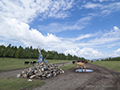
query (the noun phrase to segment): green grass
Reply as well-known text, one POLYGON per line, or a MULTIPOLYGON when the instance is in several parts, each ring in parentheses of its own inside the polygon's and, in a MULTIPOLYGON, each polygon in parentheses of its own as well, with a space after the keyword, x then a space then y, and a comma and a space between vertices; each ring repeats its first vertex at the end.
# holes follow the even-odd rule
POLYGON ((47 60, 48 63, 52 63, 56 64, 61 63, 64 61, 65 62, 71 62, 73 60, 47 60))
POLYGON ((110 69, 116 71, 120 72, 120 61, 95 61, 92 63, 90 64, 93 64, 105 67, 110 69))
MULTIPOLYGON (((21 59, 7 58, 0 58, 0 72, 14 70, 24 68, 26 68, 32 66, 31 64, 25 65, 24 64, 25 61, 30 61, 28 62, 34 61, 38 61, 38 59, 21 59)), ((48 63, 53 63, 57 64, 58 63, 62 63, 63 60, 48 60, 47 59, 48 63)), ((64 62, 70 62, 70 60, 64 60, 64 62)))
MULTIPOLYGON (((15 78, 15 76, 13 76, 11 77, 0 78, 0 90, 31 90, 36 87, 41 86, 45 84, 45 82, 38 79, 34 79, 36 80, 32 79, 31 83, 30 81, 27 80, 29 79, 19 78, 15 78)), ((24 65, 24 61, 37 61, 37 59, 21 59, 5 58, 0 58, 0 71, 6 71, 18 69, 23 68, 29 67, 32 65, 28 64, 30 65, 24 65)), ((65 65, 64 67, 60 67, 64 70, 67 70, 75 66, 72 64, 67 64, 69 65, 65 65)), ((53 63, 57 64, 58 63, 62 63, 63 60, 48 60, 47 59, 48 63, 53 63)), ((64 60, 64 62, 70 62, 70 60, 64 60)))
POLYGON ((76 68, 76 66, 78 65, 74 64, 70 63, 72 64, 67 64, 63 66, 60 66, 60 68, 64 70, 68 70, 72 68, 76 68))
POLYGON ((13 70, 23 68, 30 67, 32 65, 28 64, 30 65, 24 65, 24 61, 28 61, 37 60, 35 59, 21 59, 7 58, 0 58, 0 72, 5 71, 13 70))
POLYGON ((31 90, 36 87, 39 86, 41 86, 45 84, 46 83, 40 80, 35 80, 33 79, 32 81, 28 81, 28 79, 18 78, 10 78, 12 79, 6 78, 0 78, 0 90, 31 90))

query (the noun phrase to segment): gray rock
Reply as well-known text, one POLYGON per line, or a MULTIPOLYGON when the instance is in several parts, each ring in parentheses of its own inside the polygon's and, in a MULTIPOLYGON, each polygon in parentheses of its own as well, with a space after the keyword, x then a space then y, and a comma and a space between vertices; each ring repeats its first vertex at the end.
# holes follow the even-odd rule
POLYGON ((34 66, 27 68, 29 69, 24 69, 21 73, 17 74, 17 78, 30 78, 33 79, 31 78, 42 79, 49 78, 53 76, 55 77, 56 76, 62 73, 63 73, 65 72, 61 69, 55 64, 51 64, 43 62, 40 62, 35 65, 32 65, 34 66))

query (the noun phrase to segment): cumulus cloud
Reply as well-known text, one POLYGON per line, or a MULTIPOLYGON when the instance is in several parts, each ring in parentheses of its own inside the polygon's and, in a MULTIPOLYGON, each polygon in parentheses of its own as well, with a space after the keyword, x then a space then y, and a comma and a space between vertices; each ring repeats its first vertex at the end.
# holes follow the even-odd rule
POLYGON ((120 52, 120 48, 118 48, 115 52, 115 53, 119 53, 120 52))
POLYGON ((0 30, 1 30, 0 36, 6 39, 8 43, 10 41, 8 40, 13 40, 13 41, 15 40, 24 44, 27 46, 33 45, 34 46, 39 45, 47 47, 51 48, 49 47, 53 45, 56 43, 60 43, 61 41, 59 38, 54 35, 48 33, 47 36, 43 36, 40 32, 35 29, 29 29, 29 25, 25 23, 17 21, 16 19, 12 19, 7 21, 3 23, 2 24, 4 25, 0 26, 0 30))
POLYGON ((116 26, 114 26, 114 30, 118 30, 119 28, 116 26))
MULTIPOLYGON (((38 16, 43 19, 50 18, 50 17, 57 18, 63 18, 68 17, 69 13, 68 10, 73 7, 74 0, 62 0, 58 1, 54 0, 46 0, 48 1, 40 0, 31 0, 27 1, 23 0, 16 1, 8 0, 3 0, 5 1, 0 1, 0 12, 1 16, 0 19, 1 20, 0 25, 0 40, 6 42, 11 43, 18 43, 19 41, 19 44, 22 43, 25 45, 29 46, 31 45, 35 46, 38 45, 45 46, 47 49, 54 45, 61 43, 61 39, 60 39, 54 35, 48 33, 46 36, 42 35, 42 33, 37 30, 32 28, 30 29, 29 23, 34 20, 34 18, 38 17, 38 16)), ((59 46, 53 46, 57 48, 59 46)))
MULTIPOLYGON (((74 38, 65 38, 57 37, 56 35, 49 33, 46 35, 44 35, 36 29, 32 28, 30 28, 29 23, 34 20, 34 18, 38 17, 39 15, 42 19, 51 18, 49 17, 58 18, 62 18, 62 19, 69 16, 69 11, 66 11, 73 7, 73 0, 60 0, 62 1, 50 0, 45 1, 37 0, 31 0, 27 1, 23 0, 15 1, 14 2, 11 0, 3 0, 5 1, 0 1, 0 15, 1 13, 0 20, 0 44, 12 43, 16 43, 19 45, 21 44, 26 46, 30 46, 37 47, 38 45, 46 50, 55 50, 59 52, 69 53, 73 55, 82 56, 86 58, 95 58, 104 57, 104 55, 93 46, 100 46, 103 44, 104 44, 120 40, 120 29, 116 26, 111 30, 107 32, 100 34, 101 38, 97 37, 97 33, 93 34, 87 33, 89 34, 84 34, 74 38), (89 38, 90 40, 83 42, 79 42, 84 39, 88 39, 89 38), (96 37, 95 39, 91 37, 96 37)), ((84 28, 85 26, 89 24, 89 22, 92 18, 91 16, 87 16, 78 20, 74 23, 71 23, 71 25, 67 24, 67 23, 64 25, 57 23, 50 23, 49 25, 45 26, 40 25, 40 29, 44 29, 42 30, 48 29, 52 32, 57 32, 69 30, 80 30, 84 28)), ((87 3, 90 5, 87 7, 86 5, 86 8, 89 8, 101 7, 100 4, 96 5, 91 3, 87 3)), ((115 7, 114 8, 115 10, 119 8, 119 2, 112 6, 118 5, 115 7)), ((109 6, 108 6, 104 8, 109 8, 109 6)), ((120 50, 117 50, 116 53, 120 50)))
MULTIPOLYGON (((65 54, 70 53, 70 54, 79 56, 87 58, 96 58, 105 57, 102 52, 101 52, 96 49, 94 49, 95 46, 102 47, 100 46, 107 43, 111 43, 117 40, 120 40, 120 34, 119 36, 120 29, 116 26, 111 30, 107 32, 102 33, 88 34, 84 34, 79 36, 75 38, 64 38, 58 37, 55 35, 49 33, 45 36, 37 30, 32 28, 30 30, 30 26, 27 24, 19 21, 13 18, 14 19, 5 19, 7 20, 2 23, 1 22, 0 31, 1 29, 0 38, 1 41, 5 40, 7 42, 20 43, 26 46, 34 46, 32 47, 43 46, 40 48, 44 48, 46 50, 55 50, 59 52, 64 52, 65 54), (80 42, 83 39, 87 38, 91 38, 91 39, 85 42, 80 42), (101 37, 102 38, 97 38, 95 39, 90 37, 97 37, 99 34, 101 37), (77 42, 78 40, 79 42, 77 42)), ((3 44, 2 42, 1 44, 3 44)), ((118 52, 117 50, 116 52, 118 52)), ((108 56, 107 54, 106 56, 108 56)))
POLYGON ((118 50, 115 50, 113 55, 114 57, 118 57, 120 54, 120 48, 116 49, 118 50))
MULTIPOLYGON (((46 50, 57 50, 59 52, 69 51, 70 49, 74 49, 75 47, 79 47, 80 45, 77 43, 72 42, 73 38, 69 39, 69 40, 65 38, 58 37, 52 34, 49 34, 49 33, 45 36, 37 30, 35 29, 30 28, 32 29, 30 29, 29 25, 23 22, 17 20, 13 18, 11 19, 7 19, 2 23, 1 24, 0 29, 1 31, 0 36, 3 38, 0 38, 2 40, 6 39, 6 42, 20 43, 25 45, 26 46, 30 46, 37 47, 38 45, 45 49, 46 50)), ((86 38, 87 38, 95 36, 91 34, 84 34, 86 35, 82 35, 76 38, 75 39, 74 37, 75 41, 80 40, 86 38)), ((79 48, 74 51, 75 53, 75 55, 80 55, 82 53, 78 54, 77 53, 79 49, 79 48)), ((86 44, 87 47, 87 44, 86 43, 81 44, 80 42, 81 46, 82 47, 86 45, 84 44, 86 44)), ((84 51, 88 49, 83 49, 84 50, 81 52, 89 53, 84 51)), ((72 52, 68 52, 71 53, 72 55, 72 52)), ((87 55, 86 53, 85 55, 87 55)))
POLYGON ((99 58, 105 56, 100 52, 98 52, 98 50, 91 48, 83 48, 81 49, 78 47, 74 49, 72 49, 65 51, 65 54, 71 53, 70 54, 79 56, 83 57, 87 57, 87 59, 99 58))
POLYGON ((88 38, 92 37, 96 37, 97 38, 92 38, 88 41, 83 43, 81 42, 74 45, 75 47, 67 50, 66 49, 65 54, 71 53, 69 54, 80 56, 85 57, 89 59, 100 58, 112 57, 119 56, 120 51, 119 49, 114 52, 111 54, 104 53, 104 54, 96 49, 94 49, 95 47, 102 48, 100 47, 105 47, 106 49, 106 47, 110 48, 117 45, 120 45, 119 40, 120 42, 120 29, 116 26, 114 26, 113 29, 109 30, 105 32, 100 32, 93 34, 87 34, 82 37, 83 36, 79 37, 73 39, 77 40, 81 40, 84 36, 84 38, 90 37, 88 38), (98 36, 100 37, 97 37, 98 36), (78 48, 75 48, 76 47, 78 48), (79 48, 80 47, 82 48, 79 48))

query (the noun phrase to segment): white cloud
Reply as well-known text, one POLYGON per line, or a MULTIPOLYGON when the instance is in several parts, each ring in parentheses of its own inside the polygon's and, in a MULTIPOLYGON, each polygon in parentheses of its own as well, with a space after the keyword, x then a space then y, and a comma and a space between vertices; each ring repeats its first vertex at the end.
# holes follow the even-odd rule
POLYGON ((86 16, 88 17, 84 17, 75 22, 75 23, 72 24, 68 23, 70 24, 64 23, 65 24, 61 23, 63 24, 57 23, 51 23, 46 26, 42 25, 39 25, 39 30, 43 30, 49 32, 53 32, 54 33, 63 31, 72 30, 80 30, 87 26, 89 23, 89 21, 93 18, 90 16, 86 16))
POLYGON ((109 32, 103 33, 87 34, 81 35, 75 38, 64 38, 58 37, 52 34, 49 34, 49 33, 45 36, 41 33, 35 29, 30 29, 29 25, 23 22, 18 21, 15 19, 5 19, 7 20, 2 23, 1 22, 0 31, 1 29, 0 38, 1 36, 0 40, 5 40, 7 42, 20 43, 26 46, 30 46, 37 47, 38 45, 46 50, 55 50, 59 52, 69 53, 73 55, 76 55, 82 57, 88 58, 90 59, 103 57, 110 56, 108 55, 103 55, 103 53, 98 51, 98 50, 93 48, 96 46, 102 47, 101 46, 101 44, 105 44, 107 43, 114 42, 117 37, 119 41, 120 34, 119 36, 120 29, 116 26, 111 30, 109 32), (101 38, 94 39, 92 38, 91 40, 84 42, 77 42, 75 41, 79 41, 85 38, 96 37, 98 36, 98 34, 102 36, 101 38), (116 29, 117 27, 117 31, 116 29))
POLYGON ((109 0, 99 0, 100 2, 107 1, 109 0))
POLYGON ((120 49, 119 47, 116 51, 115 49, 113 56, 116 57, 120 56, 120 49))
POLYGON ((1 24, 4 24, 0 26, 1 34, 0 32, 0 37, 2 37, 0 40, 4 40, 5 38, 6 42, 15 41, 20 42, 27 46, 32 46, 37 47, 38 45, 43 46, 45 47, 43 48, 50 49, 48 48, 55 49, 54 47, 57 46, 62 42, 63 44, 65 43, 60 40, 62 39, 60 39, 54 35, 53 34, 49 34, 48 32, 47 36, 43 36, 40 32, 35 29, 29 29, 29 25, 25 23, 17 21, 16 19, 12 19, 7 21, 1 24), (50 47, 53 46, 53 48, 50 47))
POLYGON ((104 37, 100 38, 97 38, 93 40, 90 40, 89 42, 95 45, 105 44, 114 42, 115 41, 120 40, 120 38, 115 38, 117 37, 113 38, 108 38, 106 37, 102 38, 104 37))
POLYGON ((0 13, 6 18, 10 18, 8 19, 13 18, 14 18, 21 21, 25 22, 29 22, 30 21, 35 17, 36 17, 36 13, 34 12, 36 12, 33 8, 32 10, 33 7, 31 5, 35 3, 31 0, 30 2, 30 0, 26 2, 27 1, 22 1, 22 0, 19 2, 20 1, 16 2, 18 1, 14 2, 16 1, 13 2, 8 0, 4 1, 6 0, 2 1, 1 0, 0 5, 1 10, 0 13), (31 6, 31 8, 29 7, 31 6))
POLYGON ((0 34, 1 40, 4 40, 6 42, 12 42, 14 43, 18 41, 18 42, 23 43, 23 41, 25 45, 32 45, 32 42, 39 42, 38 40, 36 41, 36 35, 40 36, 37 38, 42 38, 43 41, 47 40, 49 40, 43 43, 46 44, 44 43, 54 42, 55 44, 56 40, 55 40, 56 38, 58 42, 59 40, 53 35, 49 34, 46 36, 44 36, 39 32, 35 29, 30 29, 30 26, 26 23, 29 23, 37 17, 40 16, 41 19, 45 19, 50 17, 57 18, 63 18, 68 17, 69 13, 67 10, 71 8, 72 8, 74 0, 66 0, 56 1, 46 0, 48 1, 40 0, 36 0, 36 3, 35 0, 31 0, 27 1, 23 0, 15 1, 3 0, 5 1, 0 1, 0 34))
MULTIPOLYGON (((49 34, 49 33, 45 36, 37 30, 35 29, 30 29, 30 26, 27 24, 14 18, 10 18, 12 19, 4 19, 4 22, 0 22, 0 31, 1 29, 0 38, 1 41, 10 42, 22 44, 26 46, 30 46, 37 47, 38 45, 45 49, 46 50, 55 50, 59 52, 63 52, 73 54, 71 55, 75 54, 75 55, 87 58, 94 58, 105 57, 102 53, 95 49, 94 48, 95 46, 99 46, 99 47, 104 44, 108 43, 112 43, 112 42, 120 40, 120 29, 116 26, 113 27, 113 29, 107 32, 102 33, 88 34, 81 35, 75 38, 64 38, 58 37, 52 34, 49 34), (85 38, 89 38, 92 37, 96 37, 96 39, 91 38, 93 39, 90 40, 85 42, 78 42, 80 43, 76 42, 79 41, 85 38), (102 38, 97 38, 98 35, 102 36, 100 37, 102 38)), ((82 19, 77 22, 81 21, 80 22, 85 20, 87 19, 82 19)), ((2 42, 1 44, 3 44, 2 42)), ((108 56, 107 54, 106 56, 108 56)))
POLYGON ((104 45, 107 46, 105 47, 111 48, 115 46, 120 46, 120 42, 115 42, 113 43, 104 45))
POLYGON ((113 29, 112 29, 108 32, 104 33, 104 35, 102 36, 106 37, 107 36, 115 38, 119 38, 120 36, 120 29, 116 26, 114 26, 113 29))
POLYGON ((69 40, 75 41, 82 40, 80 39, 88 38, 94 36, 93 34, 84 34, 86 35, 81 35, 76 38, 73 38, 69 40))
POLYGON ((96 4, 89 2, 88 3, 82 6, 83 7, 88 8, 92 8, 92 9, 103 6, 100 4, 96 4))
MULTIPOLYGON (((21 43, 27 46, 31 46, 32 45, 36 47, 38 45, 44 46, 47 49, 52 48, 50 49, 55 49, 59 47, 59 45, 63 44, 67 45, 63 42, 61 44, 61 39, 52 34, 48 34, 45 36, 37 30, 35 29, 30 29, 30 26, 27 24, 29 23, 35 18, 39 16, 42 16, 39 18, 45 19, 50 17, 57 18, 63 18, 68 17, 69 13, 70 12, 66 11, 73 7, 74 0, 63 0, 59 1, 53 0, 55 1, 49 0, 46 1, 42 0, 31 0, 27 1, 23 0, 16 1, 4 0, 5 1, 0 1, 0 37, 1 37, 0 40, 5 42, 12 43, 16 43, 20 44, 21 43), (53 48, 50 47, 52 46, 53 48)), ((72 42, 67 42, 70 43, 72 42)))
MULTIPOLYGON (((40 32, 36 29, 30 28, 29 24, 28 23, 32 21, 35 18, 39 16, 41 16, 42 19, 45 19, 50 17, 57 18, 63 18, 68 17, 69 13, 68 9, 72 8, 74 0, 68 0, 54 1, 48 0, 46 1, 36 0, 36 3, 34 0, 24 1, 26 0, 14 1, 14 2, 7 0, 3 0, 5 1, 0 1, 0 44, 12 43, 16 43, 19 45, 21 44, 26 46, 30 46, 37 47, 38 45, 46 50, 55 50, 59 52, 63 52, 73 54, 87 58, 93 58, 104 57, 104 55, 96 49, 94 49, 94 46, 100 46, 100 45, 120 40, 120 29, 116 26, 113 27, 115 28, 107 32, 101 34, 101 38, 97 37, 97 34, 87 34, 81 35, 75 38, 64 38, 58 37, 55 35, 49 33, 45 36, 40 32), (87 39, 92 37, 96 37, 96 39, 93 39, 93 38, 85 42, 76 42, 83 39, 87 39)), ((63 25, 58 23, 50 23, 49 25, 45 26, 40 26, 43 30, 48 29, 52 32, 57 32, 69 30, 80 30, 84 28, 85 26, 89 24, 89 21, 94 17, 88 16, 87 16, 80 19, 75 23, 71 23, 71 25, 70 25, 67 23, 63 25)), ((91 8, 100 7, 99 3, 98 5, 90 4, 92 5, 87 7, 87 8, 91 8)), ((111 10, 118 10, 119 2, 112 6, 118 5, 111 10)), ((110 6, 108 6, 104 8, 110 8, 110 6)))
POLYGON ((114 30, 118 30, 119 28, 116 26, 114 26, 114 30))
MULTIPOLYGON (((20 44, 20 43, 26 46, 30 46, 37 47, 39 45, 40 47, 45 49, 46 50, 55 50, 59 52, 63 52, 68 50, 73 49, 76 47, 82 46, 80 47, 82 47, 86 45, 87 47, 87 44, 85 43, 81 44, 83 43, 74 43, 72 40, 74 39, 69 40, 65 38, 58 37, 52 34, 49 34, 49 33, 45 36, 41 33, 35 29, 30 29, 29 25, 23 22, 19 21, 17 21, 17 20, 13 18, 14 19, 5 19, 7 20, 2 23, 1 22, 0 31, 1 29, 0 37, 3 37, 1 38, 0 39, 1 40, 5 40, 7 42, 12 42, 12 44, 16 43, 20 44)), ((73 38, 76 40, 80 40, 86 38, 88 38, 93 36, 95 35, 89 34, 84 34, 86 35, 82 35, 76 38, 73 38)), ((76 49, 76 52, 77 53, 77 51, 80 49, 76 49)), ((82 50, 86 50, 88 49, 84 49, 82 50)), ((79 55, 81 56, 80 53, 79 55)), ((78 55, 78 54, 75 54, 77 55, 78 55)))
POLYGON ((35 18, 39 16, 42 16, 39 18, 43 18, 43 19, 51 17, 58 18, 63 18, 68 17, 69 12, 68 14, 67 10, 71 8, 72 8, 74 0, 73 2, 73 0, 69 0, 65 1, 67 0, 57 1, 48 0, 46 1, 42 0, 38 1, 40 0, 36 0, 36 3, 34 0, 24 1, 26 0, 13 1, 7 0, 3 0, 5 1, 0 1, 0 12, 3 17, 11 19, 9 18, 15 18, 15 19, 26 23, 30 23, 30 21, 31 21, 35 18))
POLYGON ((120 52, 120 48, 118 48, 115 52, 115 53, 119 53, 120 52))
POLYGON ((110 44, 110 45, 114 43, 112 42, 119 41, 120 39, 120 29, 116 26, 114 26, 112 30, 111 28, 111 30, 106 32, 102 32, 100 36, 102 37, 98 38, 97 37, 94 39, 89 41, 89 43, 93 44, 94 45, 101 45, 102 43, 102 45, 106 44, 110 44))
MULTIPOLYGON (((82 34, 77 37, 73 38, 65 38, 65 40, 72 41, 73 42, 80 41, 84 39, 90 39, 92 37, 97 37, 95 36, 99 35, 99 30, 98 32, 94 34, 89 34, 91 33, 87 34, 82 34)), ((81 42, 80 45, 78 44, 80 46, 90 46, 91 44, 86 42, 84 43, 81 42)))
POLYGON ((79 56, 84 57, 86 57, 88 59, 92 59, 95 58, 93 59, 103 57, 105 56, 100 52, 97 52, 99 51, 92 48, 83 48, 81 49, 78 47, 74 49, 72 49, 65 51, 65 54, 71 53, 70 54, 79 56))
POLYGON ((93 0, 94 2, 98 1, 102 3, 102 2, 109 1, 115 1, 113 0, 93 0))
MULTIPOLYGON (((119 11, 120 11, 120 2, 116 2, 107 4, 102 4, 87 2, 89 3, 87 3, 81 6, 87 9, 98 9, 97 12, 91 14, 94 14, 94 16, 100 16, 98 17, 104 16, 102 17, 107 16, 114 12, 119 11)), ((104 0, 100 0, 102 1, 104 0)))

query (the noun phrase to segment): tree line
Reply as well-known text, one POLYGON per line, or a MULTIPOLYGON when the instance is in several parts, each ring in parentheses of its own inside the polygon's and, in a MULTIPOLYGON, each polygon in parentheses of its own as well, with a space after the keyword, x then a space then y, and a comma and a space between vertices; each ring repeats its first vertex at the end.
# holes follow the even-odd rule
MULTIPOLYGON (((0 57, 16 58, 25 59, 37 59, 39 55, 38 50, 34 48, 34 50, 32 46, 23 48, 24 47, 19 46, 17 49, 17 46, 11 46, 11 44, 9 44, 9 45, 5 47, 4 45, 0 45, 0 57)), ((73 56, 69 54, 67 55, 66 55, 63 53, 59 53, 56 51, 46 51, 43 49, 42 48, 41 52, 43 56, 43 58, 54 60, 87 60, 85 58, 76 56, 76 55, 73 56)))
MULTIPOLYGON (((115 58, 108 57, 110 58, 101 59, 101 61, 120 61, 120 57, 113 57, 115 58)), ((100 60, 95 60, 98 61, 100 60)))

